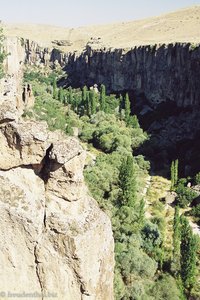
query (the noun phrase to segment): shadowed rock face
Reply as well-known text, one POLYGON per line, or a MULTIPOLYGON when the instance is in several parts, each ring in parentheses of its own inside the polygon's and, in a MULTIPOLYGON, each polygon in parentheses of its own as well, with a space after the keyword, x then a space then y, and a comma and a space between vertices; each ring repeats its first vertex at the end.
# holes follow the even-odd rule
POLYGON ((196 45, 179 43, 174 44, 136 47, 131 49, 93 49, 89 46, 81 53, 64 53, 60 50, 41 47, 35 42, 25 40, 23 46, 25 50, 25 61, 31 64, 38 64, 53 65, 57 63, 61 65, 68 75, 67 79, 60 82, 61 85, 79 87, 86 85, 91 86, 95 84, 105 84, 107 91, 117 93, 125 91, 129 91, 134 95, 136 102, 142 99, 155 106, 165 101, 173 101, 180 107, 185 107, 189 105, 199 105, 200 101, 200 89, 198 77, 200 79, 200 46, 196 45))
MULTIPOLYGON (((135 47, 134 49, 93 49, 89 46, 81 53, 64 53, 57 49, 45 48, 37 43, 29 40, 24 40, 21 46, 25 51, 24 62, 31 64, 40 64, 53 66, 60 64, 67 73, 67 78, 60 79, 59 86, 67 86, 80 87, 86 85, 89 87, 95 84, 105 84, 106 88, 108 92, 121 93, 128 91, 132 104, 132 111, 138 114, 141 124, 145 130, 149 130, 152 137, 155 137, 157 148, 163 148, 166 143, 171 152, 175 152, 174 147, 183 140, 193 140, 195 136, 199 136, 200 127, 196 115, 200 101, 200 87, 199 83, 200 73, 200 46, 196 45, 179 43, 164 45, 135 47), (178 117, 177 113, 182 113, 187 115, 178 117), (184 126, 180 125, 184 118, 184 126)), ((8 109, 3 109, 4 118, 12 120, 12 115, 5 113, 8 109)), ((166 161, 171 161, 171 154, 168 160, 166 161)))
POLYGON ((133 91, 137 102, 137 96, 141 96, 149 102, 155 105, 168 100, 175 101, 178 106, 183 106, 200 104, 200 87, 199 83, 200 71, 200 48, 199 46, 192 50, 191 44, 171 44, 157 47, 145 46, 135 48, 128 51, 121 50, 93 50, 89 48, 78 57, 74 54, 69 56, 65 69, 68 75, 68 79, 67 84, 78 86, 100 84, 105 84, 109 92, 133 91))

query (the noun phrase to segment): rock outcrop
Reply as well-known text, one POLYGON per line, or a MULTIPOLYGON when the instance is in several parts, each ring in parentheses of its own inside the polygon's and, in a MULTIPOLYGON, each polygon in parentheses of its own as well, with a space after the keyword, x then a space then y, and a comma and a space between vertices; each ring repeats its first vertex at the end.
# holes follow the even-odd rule
POLYGON ((200 88, 198 79, 200 76, 200 49, 199 45, 183 44, 168 44, 170 45, 146 46, 136 47, 133 49, 108 49, 92 50, 89 46, 79 57, 76 53, 69 55, 67 64, 65 68, 68 75, 67 81, 64 84, 75 86, 81 86, 85 85, 90 86, 103 83, 107 88, 108 92, 119 92, 128 91, 133 93, 135 98, 146 100, 154 106, 164 101, 172 100, 180 107, 184 106, 200 104, 200 88))
POLYGON ((17 38, 5 38, 5 49, 7 56, 4 62, 4 67, 6 76, 0 80, 0 123, 8 121, 17 121, 22 114, 25 108, 28 108, 34 105, 34 95, 33 97, 31 86, 29 85, 23 87, 23 65, 25 61, 26 55, 25 50, 22 44, 20 39, 16 37, 17 38))
POLYGON ((190 105, 199 105, 200 91, 198 79, 200 75, 200 46, 187 43, 164 44, 144 46, 126 49, 116 49, 108 48, 93 49, 92 45, 87 45, 85 50, 81 53, 64 53, 62 50, 54 48, 45 48, 36 42, 24 38, 20 43, 21 50, 18 50, 20 53, 24 51, 24 62, 34 65, 45 65, 49 66, 58 64, 65 70, 68 75, 67 79, 61 82, 62 85, 78 87, 85 85, 92 86, 95 84, 105 84, 108 92, 118 93, 128 91, 132 93, 136 99, 141 99, 148 102, 154 106, 156 106, 162 102, 172 100, 180 107, 184 107, 190 105))
POLYGON ((56 299, 80 300, 85 299, 113 299, 113 285, 114 247, 111 226, 109 219, 98 207, 96 203, 88 194, 84 181, 82 172, 84 167, 85 153, 76 139, 62 137, 62 142, 57 141, 56 134, 48 134, 45 123, 22 122, 18 123, 12 122, 1 125, 0 181, 1 191, 0 209, 1 213, 1 237, 0 258, 1 264, 0 291, 10 291, 14 293, 38 293, 37 299, 41 299, 49 294, 54 294, 56 299))
POLYGON ((94 199, 89 196, 83 177, 83 171, 86 154, 76 138, 67 137, 59 132, 48 132, 46 122, 26 121, 14 115, 17 110, 15 97, 10 97, 14 102, 15 111, 8 109, 6 118, 2 111, 2 102, 0 102, 1 111, 0 116, 0 212, 1 216, 0 233, 0 265, 1 269, 0 280, 0 300, 12 297, 34 298, 40 300, 48 298, 72 300, 113 300, 114 244, 110 220, 100 209, 94 199))

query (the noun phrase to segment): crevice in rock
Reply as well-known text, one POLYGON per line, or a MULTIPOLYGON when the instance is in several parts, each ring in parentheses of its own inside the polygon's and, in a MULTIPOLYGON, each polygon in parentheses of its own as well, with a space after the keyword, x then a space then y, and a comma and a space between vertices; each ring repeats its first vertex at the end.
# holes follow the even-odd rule
POLYGON ((44 298, 44 292, 42 280, 41 280, 39 272, 39 264, 40 262, 38 260, 37 255, 36 251, 37 253, 37 244, 34 248, 34 254, 36 269, 36 273, 39 283, 41 291, 41 300, 45 299, 44 298))
POLYGON ((5 172, 19 168, 24 169, 30 169, 28 170, 32 169, 31 170, 33 169, 32 165, 16 165, 18 166, 14 166, 6 169, 0 168, 0 171, 4 171, 5 172))
POLYGON ((90 294, 86 289, 84 285, 84 284, 83 282, 80 286, 80 290, 82 295, 89 296, 90 296, 90 294))
POLYGON ((0 121, 0 125, 6 123, 10 123, 14 121, 16 119, 12 118, 14 119, 6 118, 1 120, 0 121))
POLYGON ((50 176, 51 166, 51 160, 49 155, 51 150, 52 150, 53 146, 53 144, 51 144, 49 148, 46 151, 46 153, 41 163, 42 164, 42 168, 38 175, 39 175, 39 177, 43 180, 45 184, 47 183, 50 176))
POLYGON ((44 213, 43 222, 44 228, 46 228, 46 206, 44 209, 44 213))

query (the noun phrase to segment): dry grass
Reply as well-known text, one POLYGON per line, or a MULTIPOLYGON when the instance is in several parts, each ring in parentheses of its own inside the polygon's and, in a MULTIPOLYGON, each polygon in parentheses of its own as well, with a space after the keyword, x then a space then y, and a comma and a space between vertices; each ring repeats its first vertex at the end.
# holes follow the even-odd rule
POLYGON ((168 180, 160 176, 155 176, 151 177, 151 184, 148 190, 147 195, 147 199, 150 204, 152 204, 156 201, 165 197, 170 189, 171 182, 168 180))
POLYGON ((160 176, 155 176, 151 177, 151 183, 146 195, 147 204, 146 209, 147 207, 147 217, 152 218, 156 218, 162 220, 162 230, 164 237, 164 246, 168 249, 172 249, 172 241, 173 223, 174 209, 168 205, 163 202, 160 201, 160 199, 165 198, 170 189, 171 183, 170 181, 160 176))
POLYGON ((200 6, 193 6, 191 7, 160 16, 137 21, 125 22, 115 24, 88 26, 89 27, 69 28, 55 27, 55 26, 23 24, 8 24, 4 25, 5 29, 5 34, 8 36, 16 36, 30 39, 39 42, 43 45, 48 46, 52 45, 51 41, 56 40, 67 40, 73 44, 70 46, 60 47, 65 51, 81 51, 90 40, 92 38, 100 38, 100 44, 93 44, 93 47, 99 48, 103 46, 117 48, 129 48, 138 45, 149 45, 162 43, 189 42, 195 44, 200 42, 200 6))

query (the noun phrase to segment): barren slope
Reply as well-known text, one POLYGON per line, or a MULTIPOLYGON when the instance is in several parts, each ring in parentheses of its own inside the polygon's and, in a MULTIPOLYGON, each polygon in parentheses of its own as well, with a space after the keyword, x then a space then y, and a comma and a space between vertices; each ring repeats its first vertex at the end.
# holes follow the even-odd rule
POLYGON ((5 24, 5 33, 9 36, 17 36, 34 40, 46 45, 51 45, 52 40, 66 40, 70 42, 71 46, 63 46, 64 50, 72 51, 75 50, 82 50, 88 42, 99 48, 103 46, 109 47, 120 48, 132 47, 136 45, 145 45, 159 43, 186 42, 200 43, 200 6, 194 6, 167 14, 142 20, 128 22, 124 22, 115 24, 99 25, 75 28, 65 28, 45 25, 9 24, 5 24))

